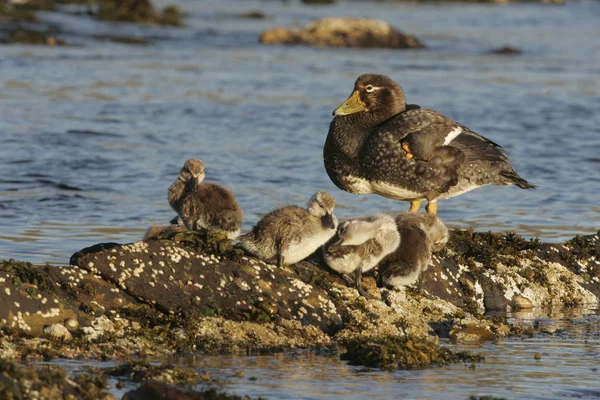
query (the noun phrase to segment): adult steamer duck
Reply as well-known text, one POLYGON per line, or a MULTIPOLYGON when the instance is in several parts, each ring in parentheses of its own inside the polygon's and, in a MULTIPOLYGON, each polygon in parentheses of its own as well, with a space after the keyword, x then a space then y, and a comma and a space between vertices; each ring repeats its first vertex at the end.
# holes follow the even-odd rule
POLYGON ((516 185, 523 189, 532 189, 536 187, 520 177, 512 167, 507 156, 501 146, 435 111, 406 103, 404 92, 396 82, 384 75, 364 74, 357 79, 351 96, 335 110, 324 148, 324 160, 326 171, 333 182, 341 189, 354 194, 376 194, 393 199, 411 202, 410 211, 417 212, 423 200, 429 201, 426 207, 428 213, 437 214, 437 199, 454 197, 484 185, 516 185))

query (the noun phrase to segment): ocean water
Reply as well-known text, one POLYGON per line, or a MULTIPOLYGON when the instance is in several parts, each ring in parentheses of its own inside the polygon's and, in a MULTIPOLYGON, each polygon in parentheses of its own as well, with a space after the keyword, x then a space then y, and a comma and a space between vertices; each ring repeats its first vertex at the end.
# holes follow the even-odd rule
POLYGON ((479 230, 509 231, 554 242, 600 229, 600 23, 600 1, 572 1, 563 6, 536 4, 485 5, 477 4, 427 4, 342 1, 333 6, 311 7, 296 2, 254 1, 174 0, 186 13, 186 28, 162 28, 96 22, 86 17, 49 12, 41 14, 44 20, 58 25, 69 47, 0 46, 0 258, 14 258, 39 263, 66 264, 72 252, 102 241, 131 242, 140 239, 148 225, 167 222, 174 216, 165 196, 185 159, 198 156, 206 165, 207 180, 231 188, 245 213, 245 230, 275 206, 305 203, 316 190, 328 190, 336 197, 338 218, 407 209, 409 204, 372 195, 359 196, 341 192, 331 183, 323 168, 322 151, 332 111, 350 94, 355 78, 366 71, 387 74, 402 84, 409 102, 438 110, 504 146, 519 174, 540 188, 531 192, 512 187, 485 187, 439 204, 439 214, 450 227, 472 226, 479 230), (260 45, 258 34, 273 26, 301 26, 323 16, 363 16, 383 19, 426 42, 428 50, 328 49, 260 45), (150 45, 134 46, 92 39, 99 34, 141 35, 153 39, 150 45), (521 48, 524 54, 515 56, 491 55, 488 51, 506 45, 521 48), (259 20, 238 19, 237 14, 251 10, 263 10, 270 18, 259 20))

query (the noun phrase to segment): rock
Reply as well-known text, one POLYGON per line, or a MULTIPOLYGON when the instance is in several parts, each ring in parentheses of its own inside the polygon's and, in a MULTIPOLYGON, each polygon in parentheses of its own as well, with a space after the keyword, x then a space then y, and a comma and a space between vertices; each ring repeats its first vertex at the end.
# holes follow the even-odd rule
MULTIPOLYGON (((92 35, 93 38, 100 41, 108 41, 125 44, 132 45, 146 45, 150 43, 149 39, 142 37, 135 36, 113 35, 92 35)), ((148 232, 153 235, 161 232, 167 230, 167 226, 156 225, 149 227, 148 232)))
POLYGON ((456 328, 450 332, 449 336, 452 341, 456 343, 467 343, 489 341, 496 339, 496 336, 486 327, 471 325, 467 325, 467 326, 456 328))
MULTIPOLYGON (((327 332, 335 329, 341 322, 338 310, 323 289, 302 281, 295 274, 257 260, 242 256, 236 261, 224 256, 199 252, 170 241, 151 240, 147 242, 139 242, 97 252, 85 250, 87 254, 76 257, 77 265, 104 278, 137 299, 153 306, 166 313, 192 312, 207 316, 220 315, 235 321, 252 320, 265 322, 283 318, 297 320, 304 325, 314 325, 327 332)), ((186 232, 183 238, 194 237, 195 233, 186 232)))
POLYGON ((429 341, 421 338, 389 336, 387 337, 359 337, 341 343, 347 350, 340 356, 344 360, 349 360, 351 365, 363 365, 370 367, 411 369, 428 367, 433 365, 438 366, 459 362, 474 362, 484 360, 482 356, 474 355, 467 352, 460 352, 454 353, 444 347, 440 347, 436 341, 429 341))
POLYGON ((78 329, 79 327, 79 323, 77 319, 73 318, 66 318, 64 322, 64 326, 70 331, 74 331, 78 329))
POLYGON ((112 395, 104 391, 106 384, 101 378, 93 378, 88 374, 82 374, 72 377, 68 377, 64 369, 54 365, 36 365, 24 367, 14 362, 0 359, 0 399, 45 399, 49 400, 74 399, 86 399, 115 400, 112 395))
POLYGON ((61 46, 66 44, 63 40, 57 38, 53 33, 24 28, 25 27, 14 27, 6 30, 0 37, 0 43, 19 43, 33 45, 61 46))
POLYGON ((337 1, 335 0, 302 0, 302 3, 307 4, 315 4, 319 5, 326 4, 333 4, 337 1))
POLYGON ((528 299, 522 296, 515 294, 512 299, 513 307, 517 310, 529 309, 533 308, 533 306, 532 302, 528 299))
POLYGON ((200 380, 200 375, 194 369, 190 369, 174 366, 168 363, 164 363, 158 366, 143 362, 136 361, 120 365, 115 367, 104 369, 103 373, 110 376, 123 377, 136 382, 153 381, 160 381, 168 384, 189 385, 196 385, 200 380))
POLYGON ((309 24, 301 30, 288 29, 279 27, 273 28, 262 33, 259 39, 261 43, 268 44, 301 45, 310 45, 318 47, 350 47, 373 48, 391 48, 402 49, 409 48, 418 49, 426 47, 420 41, 413 36, 405 34, 392 27, 386 21, 362 18, 324 18, 309 24))
POLYGON ((245 19, 265 19, 272 18, 272 17, 259 10, 253 10, 249 11, 243 12, 238 15, 238 18, 245 19))
POLYGON ((35 16, 34 9, 28 7, 24 7, 20 5, 10 5, 5 3, 7 2, 2 2, 0 5, 0 22, 4 24, 8 22, 29 22, 29 23, 38 21, 38 18, 35 16))
POLYGON ((72 340, 73 338, 69 331, 64 325, 60 324, 53 324, 44 328, 44 332, 48 335, 49 338, 55 340, 59 340, 67 342, 72 340))
POLYGON ((150 0, 101 0, 95 17, 101 20, 153 24, 179 26, 182 25, 182 14, 178 7, 174 6, 166 6, 162 12, 158 12, 150 0))
POLYGON ((355 348, 354 362, 372 362, 360 348, 363 344, 373 351, 374 364, 388 367, 425 366, 442 360, 458 360, 437 345, 437 336, 461 342, 488 340, 509 335, 534 335, 536 331, 503 319, 484 319, 482 312, 498 308, 503 310, 516 304, 557 307, 598 304, 600 291, 600 247, 598 235, 574 238, 562 245, 524 239, 511 233, 478 233, 471 230, 454 230, 446 249, 435 255, 423 278, 421 295, 411 288, 392 290, 376 287, 373 277, 364 278, 371 297, 365 297, 338 275, 330 272, 318 257, 280 269, 248 256, 229 242, 200 232, 183 232, 161 235, 157 239, 127 244, 98 244, 72 255, 70 267, 37 266, 12 260, 0 262, 0 326, 3 332, 0 350, 8 356, 32 361, 57 357, 119 360, 133 355, 157 358, 185 352, 202 353, 277 351, 299 347, 334 347, 344 343, 355 348), (60 324, 71 327, 71 341, 45 339, 44 327, 60 324), (398 357, 409 361, 400 364, 398 357))
POLYGON ((102 312, 124 306, 133 303, 134 299, 117 289, 113 285, 99 277, 77 267, 68 267, 64 268, 47 266, 38 267, 28 263, 9 260, 0 262, 0 326, 10 327, 21 331, 29 336, 45 336, 44 327, 55 324, 61 324, 67 319, 78 319, 80 315, 84 315, 95 305, 99 308, 103 308, 102 312))
POLYGON ((123 400, 214 400, 238 400, 242 398, 236 395, 231 396, 217 392, 215 388, 202 391, 194 391, 182 389, 165 383, 151 380, 145 383, 137 389, 128 392, 124 395, 123 400))
POLYGON ((518 55, 522 54, 522 50, 514 47, 509 46, 505 46, 503 47, 497 48, 490 51, 490 54, 507 55, 518 55))

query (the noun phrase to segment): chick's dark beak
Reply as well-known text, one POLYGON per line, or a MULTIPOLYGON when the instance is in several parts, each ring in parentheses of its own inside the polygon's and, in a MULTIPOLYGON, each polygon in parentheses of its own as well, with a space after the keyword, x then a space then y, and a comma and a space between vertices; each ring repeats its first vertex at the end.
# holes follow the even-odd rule
POLYGON ((336 238, 331 244, 329 247, 332 248, 336 248, 342 245, 344 239, 337 237, 336 238))
POLYGON ((336 229, 335 220, 334 222, 333 214, 331 213, 327 213, 326 215, 322 217, 322 220, 323 226, 332 229, 336 229))

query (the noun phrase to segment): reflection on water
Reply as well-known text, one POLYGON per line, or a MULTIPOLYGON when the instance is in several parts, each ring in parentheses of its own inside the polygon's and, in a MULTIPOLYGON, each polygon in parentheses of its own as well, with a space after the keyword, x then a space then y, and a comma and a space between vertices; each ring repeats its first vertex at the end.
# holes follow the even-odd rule
MULTIPOLYGON (((465 346, 448 345, 454 349, 465 349, 485 355, 486 360, 475 365, 458 365, 415 371, 383 371, 348 365, 340 360, 338 355, 318 355, 308 352, 301 352, 261 356, 225 356, 211 357, 197 356, 171 360, 180 365, 210 372, 211 377, 219 379, 213 385, 227 392, 240 395, 261 396, 271 399, 360 399, 371 398, 384 399, 395 398, 418 399, 466 399, 471 395, 518 399, 600 398, 600 383, 598 376, 600 365, 600 310, 577 310, 570 313, 547 313, 541 311, 508 315, 514 320, 529 324, 537 321, 546 333, 507 339, 493 343, 465 346), (235 376, 240 372, 245 372, 243 377, 235 376), (536 352, 540 354, 540 360, 535 359, 536 352)), ((88 363, 60 360, 55 362, 75 372, 82 372, 88 363)), ((114 390, 114 394, 120 394, 135 385, 130 383, 123 391, 114 390)), ((113 363, 93 363, 94 366, 107 367, 113 363)))
POLYGON ((326 8, 306 7, 297 2, 228 1, 226 11, 220 1, 175 0, 188 13, 187 28, 163 28, 99 23, 58 13, 45 13, 42 17, 63 27, 64 39, 81 46, 54 48, 0 45, 0 171, 0 258, 13 257, 38 262, 66 263, 71 253, 98 241, 130 242, 139 239, 148 225, 167 222, 174 216, 166 201, 166 191, 185 159, 199 156, 206 163, 207 179, 231 187, 245 213, 246 230, 264 213, 279 205, 304 203, 315 190, 328 189, 337 198, 339 218, 407 208, 406 204, 374 196, 356 196, 338 191, 326 176, 322 163, 322 149, 333 109, 350 93, 354 79, 363 72, 381 72, 401 82, 410 102, 437 109, 505 146, 517 171, 540 188, 533 192, 512 188, 485 188, 440 203, 440 216, 452 227, 473 226, 481 230, 511 230, 553 242, 599 229, 600 212, 598 205, 600 133, 600 79, 600 29, 597 23, 600 3, 593 1, 570 2, 562 8, 536 4, 517 4, 500 7, 481 5, 424 5, 372 2, 345 2, 326 8), (260 32, 275 25, 298 26, 328 14, 382 18, 426 41, 429 51, 401 51, 262 46, 256 42, 260 32), (155 41, 146 47, 91 40, 90 36, 117 32, 148 35, 155 41), (491 49, 509 44, 523 49, 523 55, 508 57, 487 54, 491 49), (261 9, 274 18, 262 20, 239 20, 235 16, 250 9, 261 9))

